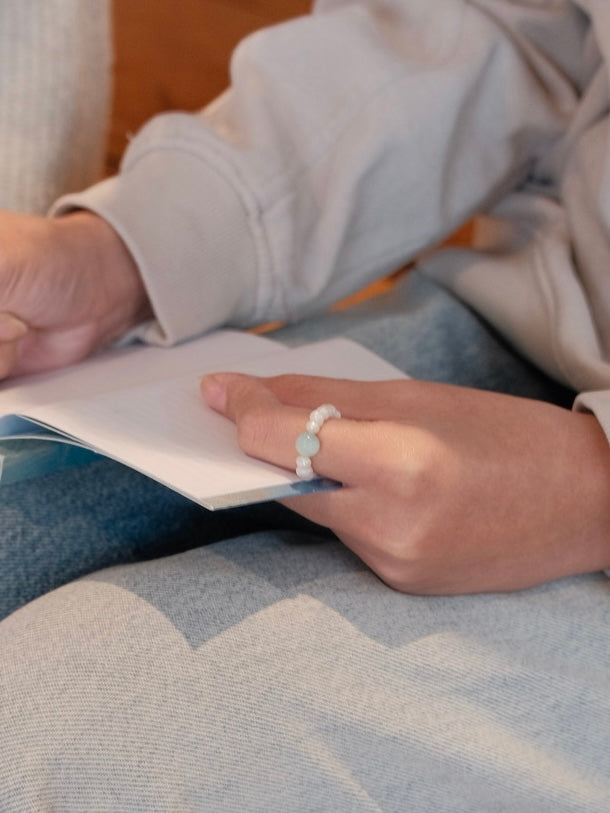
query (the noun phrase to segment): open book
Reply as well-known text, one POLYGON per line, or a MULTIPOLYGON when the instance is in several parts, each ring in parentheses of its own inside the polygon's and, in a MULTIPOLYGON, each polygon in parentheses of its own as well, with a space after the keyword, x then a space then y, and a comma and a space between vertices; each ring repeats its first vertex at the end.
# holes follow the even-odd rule
POLYGON ((320 478, 309 481, 299 481, 294 473, 246 456, 238 447, 233 423, 209 409, 199 394, 199 377, 206 372, 233 371, 269 376, 288 372, 368 380, 379 380, 402 377, 402 373, 366 349, 340 338, 292 349, 263 337, 239 332, 220 331, 171 349, 135 346, 107 352, 65 370, 17 379, 0 384, 0 485, 40 475, 58 468, 88 462, 97 455, 105 455, 162 483, 207 508, 214 509, 273 499, 338 486, 320 478))

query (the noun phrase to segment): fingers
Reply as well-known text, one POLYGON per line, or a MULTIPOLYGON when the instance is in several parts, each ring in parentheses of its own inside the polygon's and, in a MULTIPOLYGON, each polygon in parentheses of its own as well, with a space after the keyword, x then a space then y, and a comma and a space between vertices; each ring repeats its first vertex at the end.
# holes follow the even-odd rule
POLYGON ((296 375, 284 375, 265 379, 266 387, 283 403, 311 410, 320 403, 333 402, 344 416, 349 418, 371 420, 413 421, 417 423, 422 416, 432 420, 453 419, 455 409, 463 405, 463 401, 472 397, 466 388, 444 384, 408 379, 401 379, 367 382, 352 380, 296 375))
POLYGON ((204 377, 201 384, 202 393, 208 405, 230 418, 236 424, 239 444, 247 454, 289 469, 294 469, 297 454, 295 446, 296 437, 303 432, 309 414, 305 410, 283 405, 265 384, 264 380, 247 376, 218 374, 204 377))
POLYGON ((18 342, 27 333, 28 329, 27 325, 12 314, 8 313, 0 313, 0 379, 4 378, 11 374, 16 366, 18 355, 18 342))
POLYGON ((334 403, 344 416, 357 419, 398 421, 404 423, 435 425, 448 422, 453 426, 457 414, 469 414, 473 416, 492 405, 502 408, 502 404, 510 403, 514 409, 516 401, 524 401, 513 396, 456 385, 412 379, 400 379, 369 382, 298 375, 282 375, 264 380, 267 387, 284 404, 303 407, 310 410, 319 404, 327 402, 334 403))
POLYGON ((305 518, 322 526, 331 528, 336 535, 343 540, 350 538, 358 531, 362 529, 362 511, 365 498, 363 490, 356 487, 345 487, 341 489, 291 497, 279 500, 281 504, 305 518))
MULTIPOLYGON (((284 405, 298 407, 310 411, 322 403, 334 403, 340 410, 344 417, 367 419, 397 419, 403 416, 404 402, 408 399, 413 400, 416 386, 419 382, 408 380, 399 380, 375 382, 364 382, 342 379, 297 375, 282 375, 277 377, 257 379, 284 405)), ((217 386, 219 403, 214 407, 224 414, 226 394, 224 390, 226 384, 230 381, 232 389, 236 387, 237 374, 215 374, 214 379, 217 386)), ((209 389, 206 400, 211 393, 212 382, 208 381, 206 385, 209 389)))
MULTIPOLYGON (((210 406, 230 418, 236 423, 240 447, 248 454, 294 471, 297 453, 295 447, 296 438, 304 431, 311 409, 319 405, 315 403, 308 409, 283 405, 264 380, 235 374, 219 374, 203 378, 201 388, 205 399, 210 406)), ((315 473, 349 485, 373 480, 386 469, 390 451, 388 441, 392 449, 396 449, 395 438, 388 438, 388 423, 343 419, 328 419, 319 433, 320 449, 312 461, 315 473)))
POLYGON ((368 382, 311 376, 283 375, 264 380, 267 386, 283 404, 301 407, 310 411, 321 403, 334 403, 344 416, 350 418, 373 419, 394 418, 400 415, 400 401, 407 397, 407 390, 414 383, 408 380, 368 382))

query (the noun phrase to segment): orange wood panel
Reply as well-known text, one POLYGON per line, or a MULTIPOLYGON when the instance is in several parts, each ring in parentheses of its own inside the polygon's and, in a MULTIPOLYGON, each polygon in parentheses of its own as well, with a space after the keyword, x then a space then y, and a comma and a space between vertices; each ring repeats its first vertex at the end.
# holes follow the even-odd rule
POLYGON ((108 170, 113 172, 126 145, 127 138, 155 113, 171 109, 195 110, 207 103, 227 86, 230 54, 239 40, 254 30, 308 12, 311 0, 113 0, 115 59, 115 84, 113 110, 108 147, 108 170))

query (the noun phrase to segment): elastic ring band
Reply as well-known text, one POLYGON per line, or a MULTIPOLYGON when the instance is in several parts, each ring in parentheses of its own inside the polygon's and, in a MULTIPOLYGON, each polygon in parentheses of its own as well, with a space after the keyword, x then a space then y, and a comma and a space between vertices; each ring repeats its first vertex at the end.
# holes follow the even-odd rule
POLYGON ((320 449, 320 442, 318 435, 325 421, 331 418, 341 418, 341 413, 333 404, 323 404, 311 412, 304 432, 297 437, 295 446, 298 454, 296 461, 296 474, 300 479, 309 480, 316 476, 313 470, 311 459, 320 449))

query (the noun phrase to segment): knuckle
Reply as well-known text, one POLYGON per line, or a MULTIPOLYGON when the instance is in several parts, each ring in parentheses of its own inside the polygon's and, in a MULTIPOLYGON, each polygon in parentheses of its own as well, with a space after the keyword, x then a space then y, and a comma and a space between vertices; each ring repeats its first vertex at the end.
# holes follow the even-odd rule
POLYGON ((386 486, 399 497, 414 505, 421 505, 422 500, 427 501, 432 494, 438 493, 440 485, 446 479, 452 456, 444 443, 430 431, 410 428, 403 436, 401 443, 395 445, 392 451, 392 459, 386 486))

